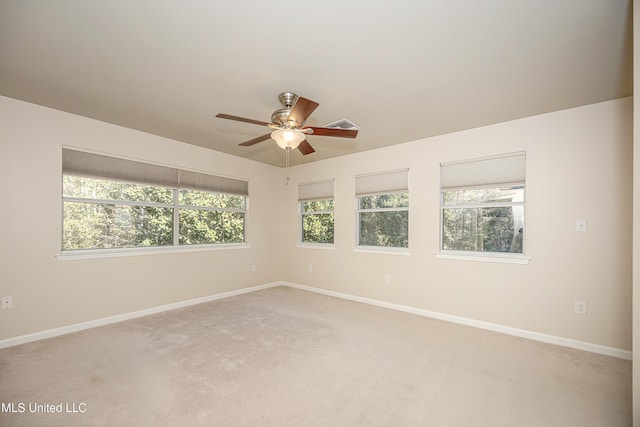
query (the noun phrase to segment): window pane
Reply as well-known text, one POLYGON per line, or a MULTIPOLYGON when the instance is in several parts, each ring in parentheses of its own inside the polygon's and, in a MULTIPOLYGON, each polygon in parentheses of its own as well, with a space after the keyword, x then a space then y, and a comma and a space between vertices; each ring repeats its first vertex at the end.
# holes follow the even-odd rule
POLYGON ((244 242, 245 213, 241 212, 236 212, 216 211, 192 209, 179 209, 179 244, 184 245, 226 243, 233 243, 244 242))
POLYGON ((519 206, 515 207, 443 209, 443 250, 475 251, 480 252, 498 252, 523 253, 523 236, 524 220, 523 215, 524 207, 519 206))
POLYGON ((512 187, 490 188, 466 189, 447 191, 443 191, 443 199, 445 206, 449 205, 466 205, 486 203, 494 203, 498 204, 503 203, 524 202, 524 186, 514 186, 512 187))
POLYGON ((178 197, 179 204, 183 206, 213 207, 227 209, 245 209, 245 197, 241 196, 225 194, 187 190, 180 190, 178 197))
POLYGON ((222 212, 223 226, 223 233, 224 243, 241 243, 245 242, 245 212, 222 212))
POLYGON ((401 211, 371 212, 360 212, 360 228, 359 245, 368 246, 401 247, 408 247, 408 211, 405 210, 401 211))
POLYGON ((303 227, 302 234, 302 242, 317 243, 334 243, 334 214, 307 214, 302 216, 303 227))
POLYGON ((392 194, 365 196, 359 198, 360 209, 368 209, 391 208, 408 207, 409 204, 408 193, 394 193, 392 194))
POLYGON ((302 202, 302 212, 307 212, 328 211, 334 211, 334 199, 329 199, 327 200, 318 200, 302 202))
POLYGON ((172 208, 126 206, 111 204, 101 204, 64 202, 63 250, 67 250, 164 246, 172 244, 172 208))
POLYGON ((63 178, 63 196, 68 197, 81 198, 97 200, 118 200, 140 202, 145 202, 171 204, 173 195, 172 190, 168 188, 131 183, 76 176, 66 175, 63 178))

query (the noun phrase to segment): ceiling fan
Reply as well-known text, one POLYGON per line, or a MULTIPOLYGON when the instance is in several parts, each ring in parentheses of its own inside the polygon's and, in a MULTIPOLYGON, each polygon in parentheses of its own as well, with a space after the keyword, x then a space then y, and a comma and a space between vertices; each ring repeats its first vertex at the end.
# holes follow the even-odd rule
POLYGON ((356 138, 358 129, 348 129, 324 127, 303 126, 307 119, 320 104, 291 92, 284 92, 279 95, 279 100, 284 107, 272 112, 271 123, 222 113, 216 115, 216 117, 249 123, 272 128, 272 132, 252 139, 239 144, 241 146, 250 146, 271 138, 283 149, 288 150, 297 148, 305 156, 316 151, 306 140, 307 135, 328 136, 333 137, 356 138))

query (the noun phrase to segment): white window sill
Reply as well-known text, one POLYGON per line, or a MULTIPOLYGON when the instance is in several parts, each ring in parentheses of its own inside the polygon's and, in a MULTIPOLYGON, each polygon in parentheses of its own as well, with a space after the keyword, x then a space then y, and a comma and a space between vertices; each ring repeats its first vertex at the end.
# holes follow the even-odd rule
POLYGON ((528 264, 532 259, 523 255, 509 254, 482 253, 474 252, 462 252, 452 251, 450 252, 439 252, 435 253, 436 257, 443 259, 449 259, 473 261, 502 263, 517 264, 528 264))
POLYGON ((353 252, 362 253, 368 253, 379 254, 392 255, 409 256, 410 252, 408 248, 381 247, 371 246, 358 246, 353 248, 353 252))
POLYGON ((334 244, 324 243, 310 243, 306 242, 304 243, 300 243, 296 244, 296 247, 301 248, 313 249, 328 250, 335 250, 335 248, 334 244))
POLYGON ((66 261, 86 259, 92 259, 133 256, 146 255, 196 252, 226 250, 241 249, 247 249, 252 246, 247 243, 239 243, 235 244, 194 245, 188 246, 180 246, 141 248, 103 249, 63 251, 55 256, 58 261, 66 261))

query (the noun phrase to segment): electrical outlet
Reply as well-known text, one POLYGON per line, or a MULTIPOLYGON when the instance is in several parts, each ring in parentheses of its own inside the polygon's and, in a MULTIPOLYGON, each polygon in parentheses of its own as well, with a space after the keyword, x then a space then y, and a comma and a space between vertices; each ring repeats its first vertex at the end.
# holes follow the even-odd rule
POLYGON ((250 271, 252 272, 256 272, 257 270, 257 266, 255 265, 251 265, 250 271))
POLYGON ((1 308, 4 309, 8 309, 12 308, 13 304, 13 300, 11 296, 5 296, 7 297, 2 297, 1 302, 1 308))
POLYGON ((585 315, 587 314, 587 304, 585 301, 575 300, 574 303, 574 310, 576 314, 585 315))
POLYGON ((308 264, 308 271, 311 272, 313 271, 313 267, 312 264, 308 264))
POLYGON ((384 277, 384 283, 386 284, 390 284, 391 282, 391 276, 388 274, 387 273, 384 277))
POLYGON ((587 225, 585 220, 577 220, 576 223, 576 231, 581 232, 586 232, 587 230, 587 225))

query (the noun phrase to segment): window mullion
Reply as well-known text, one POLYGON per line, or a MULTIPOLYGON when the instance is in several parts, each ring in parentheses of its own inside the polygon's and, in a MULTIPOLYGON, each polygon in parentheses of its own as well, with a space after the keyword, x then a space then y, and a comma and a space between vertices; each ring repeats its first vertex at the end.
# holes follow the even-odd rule
POLYGON ((172 206, 173 210, 173 246, 179 246, 179 208, 178 189, 173 189, 173 202, 172 206))
POLYGON ((375 208, 359 209, 358 212, 392 212, 403 211, 407 211, 410 209, 407 207, 398 207, 396 208, 375 208))
POLYGON ((159 203, 139 201, 116 200, 98 199, 81 198, 73 197, 63 197, 63 202, 72 203, 79 203, 100 204, 130 206, 152 207, 165 208, 170 208, 174 205, 165 203, 159 203))
POLYGON ((232 212, 245 212, 245 210, 244 209, 232 208, 223 208, 207 206, 184 205, 183 205, 180 205, 180 208, 184 209, 197 210, 215 211, 232 212))
POLYGON ((333 214, 334 212, 335 211, 330 211, 326 210, 328 211, 313 211, 301 212, 302 215, 306 215, 323 214, 333 214))
POLYGON ((443 205, 443 209, 469 209, 486 208, 509 207, 515 207, 524 206, 524 202, 512 202, 508 203, 493 203, 471 204, 459 204, 443 205))

